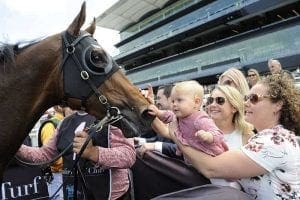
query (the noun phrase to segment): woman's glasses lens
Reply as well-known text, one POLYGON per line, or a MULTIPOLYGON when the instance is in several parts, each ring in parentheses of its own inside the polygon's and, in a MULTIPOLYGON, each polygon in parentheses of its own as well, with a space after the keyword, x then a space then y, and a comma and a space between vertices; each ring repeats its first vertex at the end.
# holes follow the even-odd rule
POLYGON ((265 98, 271 98, 270 95, 263 95, 253 94, 249 94, 251 95, 246 95, 244 98, 245 101, 249 100, 252 104, 256 104, 257 102, 263 100, 265 98))
POLYGON ((250 101, 252 104, 256 104, 259 100, 259 96, 256 94, 249 94, 251 95, 246 95, 244 99, 245 101, 250 100, 250 101))
POLYGON ((225 103, 225 98, 223 97, 215 97, 217 98, 212 97, 208 97, 207 100, 207 104, 209 105, 213 103, 215 100, 217 104, 222 105, 225 103))
POLYGON ((228 80, 224 81, 222 85, 229 85, 229 87, 232 83, 232 81, 231 80, 228 80))

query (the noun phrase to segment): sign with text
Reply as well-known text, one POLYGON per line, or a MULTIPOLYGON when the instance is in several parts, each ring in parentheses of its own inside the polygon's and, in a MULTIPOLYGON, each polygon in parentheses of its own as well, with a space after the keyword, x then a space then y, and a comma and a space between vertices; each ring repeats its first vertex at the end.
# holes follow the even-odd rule
POLYGON ((40 168, 31 168, 13 164, 8 167, 5 171, 1 187, 0 200, 7 200, 11 199, 18 200, 30 200, 37 199, 41 200, 45 199, 49 199, 47 184, 43 178, 42 179, 42 174, 40 168))

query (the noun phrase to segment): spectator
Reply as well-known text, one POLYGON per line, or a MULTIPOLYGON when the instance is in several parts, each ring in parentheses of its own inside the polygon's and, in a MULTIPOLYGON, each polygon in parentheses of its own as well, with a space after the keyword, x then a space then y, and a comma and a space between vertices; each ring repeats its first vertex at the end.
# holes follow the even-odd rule
MULTIPOLYGON (((82 155, 81 162, 81 170, 84 175, 85 173, 85 181, 88 191, 89 189, 88 196, 79 196, 78 199, 124 199, 128 198, 129 190, 128 168, 132 166, 135 160, 135 151, 132 140, 126 139, 118 128, 111 126, 104 128, 101 134, 97 134, 89 144, 82 155)), ((17 154, 21 158, 35 162, 44 162, 52 159, 65 149, 73 139, 75 130, 81 122, 86 122, 86 126, 90 126, 96 119, 92 116, 80 111, 79 111, 65 118, 60 125, 47 144, 39 148, 22 145, 17 154)), ((67 195, 75 195, 71 193, 66 193, 71 191, 73 186, 69 179, 73 179, 69 172, 73 164, 73 153, 70 149, 63 157, 63 162, 64 172, 63 176, 64 190, 64 199, 73 198, 67 195)), ((76 134, 74 139, 73 148, 74 152, 78 153, 80 149, 87 137, 87 133, 83 131, 76 134)), ((80 187, 78 189, 81 195, 84 190, 80 187)))
POLYGON ((249 90, 249 87, 246 79, 243 73, 239 70, 235 68, 231 68, 227 70, 224 73, 220 75, 218 83, 220 85, 229 85, 236 88, 243 96, 247 94, 249 90))
POLYGON ((269 59, 268 62, 268 67, 270 71, 271 74, 281 74, 288 77, 289 78, 294 79, 292 73, 287 70, 283 70, 282 67, 281 63, 277 60, 273 59, 269 59))
POLYGON ((245 111, 244 101, 242 96, 237 89, 230 86, 224 85, 218 85, 212 92, 210 97, 208 97, 208 112, 211 118, 213 119, 217 126, 224 134, 225 141, 229 148, 230 149, 238 149, 242 146, 247 143, 249 138, 253 135, 253 126, 245 121, 244 113, 245 111))
POLYGON ((157 107, 162 110, 170 110, 171 108, 171 102, 170 97, 173 86, 173 84, 169 84, 167 85, 159 86, 158 89, 156 97, 156 102, 155 102, 157 107))
POLYGON ((293 131, 295 131, 300 122, 300 91, 293 84, 292 80, 284 76, 275 74, 265 78, 252 87, 249 93, 246 97, 246 120, 254 125, 258 133, 249 139, 248 143, 239 150, 230 150, 213 158, 202 152, 182 144, 177 138, 175 134, 177 131, 175 126, 170 127, 170 135, 184 154, 201 173, 207 177, 212 178, 220 178, 235 179, 239 181, 244 191, 255 199, 260 200, 273 199, 271 200, 294 199, 300 199, 300 183, 299 179, 300 155, 300 148, 293 131))
MULTIPOLYGON (((247 143, 249 138, 253 135, 253 126, 245 121, 244 116, 244 103, 243 98, 239 91, 233 87, 226 85, 218 85, 212 92, 211 96, 207 98, 208 111, 212 119, 213 119, 217 126, 224 134, 224 138, 227 145, 229 149, 240 149, 243 145, 247 143)), ((238 182, 230 181, 225 182, 222 180, 217 179, 216 182, 214 178, 210 181, 215 184, 226 186, 227 185, 239 189, 241 188, 238 182)))
POLYGON ((252 68, 248 70, 247 73, 247 80, 250 88, 254 87, 252 86, 254 85, 261 79, 259 74, 257 70, 252 68))
MULTIPOLYGON (((135 140, 140 146, 141 144, 141 148, 139 148, 138 152, 142 155, 147 151, 154 151, 154 150, 162 153, 170 157, 173 157, 181 159, 183 157, 179 157, 175 154, 176 150, 176 145, 169 139, 161 136, 153 131, 155 136, 149 139, 145 138, 135 138, 135 140)), ((167 85, 159 86, 157 92, 156 98, 156 102, 155 102, 158 108, 164 110, 170 110, 171 108, 171 102, 170 97, 173 85, 174 84, 169 84, 167 85)), ((149 95, 153 97, 153 91, 151 86, 148 86, 149 95)))

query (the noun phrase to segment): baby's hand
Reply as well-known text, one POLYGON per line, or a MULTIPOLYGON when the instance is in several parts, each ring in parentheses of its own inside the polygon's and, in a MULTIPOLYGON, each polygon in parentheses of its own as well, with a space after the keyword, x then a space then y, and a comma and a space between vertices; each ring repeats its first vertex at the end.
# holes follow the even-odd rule
POLYGON ((153 116, 156 116, 158 112, 158 108, 154 105, 152 104, 148 106, 148 113, 153 116))
POLYGON ((212 143, 213 141, 213 135, 212 133, 201 130, 200 130, 196 132, 195 135, 197 137, 201 140, 202 140, 207 143, 212 143))
POLYGON ((159 118, 163 116, 164 111, 161 110, 156 107, 156 106, 152 104, 148 106, 148 113, 153 116, 157 116, 159 118))

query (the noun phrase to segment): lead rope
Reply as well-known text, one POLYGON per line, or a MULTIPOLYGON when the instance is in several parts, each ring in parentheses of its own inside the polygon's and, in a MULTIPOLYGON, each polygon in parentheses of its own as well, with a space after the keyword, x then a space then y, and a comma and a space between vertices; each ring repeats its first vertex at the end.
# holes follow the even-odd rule
MULTIPOLYGON (((70 169, 69 175, 71 175, 73 170, 74 174, 74 200, 77 200, 77 197, 78 171, 80 172, 78 168, 78 164, 83 152, 91 139, 95 134, 100 132, 106 124, 112 124, 119 120, 123 118, 123 117, 120 113, 119 109, 116 107, 110 107, 116 110, 112 113, 108 111, 105 117, 97 123, 95 124, 91 124, 86 130, 90 133, 87 138, 85 142, 77 155, 71 170, 70 169), (75 178, 75 174, 77 174, 76 177, 76 181, 75 178)), ((46 167, 51 165, 52 164, 62 156, 72 147, 73 143, 71 142, 62 152, 53 159, 51 161, 39 163, 31 163, 23 161, 19 158, 16 155, 15 157, 17 161, 26 166, 41 166, 41 168, 46 166, 46 167)), ((50 200, 54 199, 56 194, 58 193, 63 186, 63 184, 60 185, 60 186, 51 197, 49 197, 50 200)), ((86 187, 84 178, 82 176, 83 182, 83 186, 86 191, 88 187, 86 187)), ((83 176, 82 172, 80 175, 83 176)))
POLYGON ((77 193, 78 187, 77 189, 78 183, 78 169, 79 165, 78 164, 81 157, 88 144, 95 134, 101 131, 106 124, 110 124, 122 119, 122 117, 118 108, 116 107, 109 107, 117 110, 112 113, 110 112, 112 109, 107 110, 107 113, 105 117, 96 124, 93 125, 89 128, 88 133, 90 133, 86 139, 79 152, 76 156, 76 158, 73 164, 72 169, 69 174, 70 176, 73 170, 74 178, 74 192, 73 199, 76 200, 77 200, 77 193))

